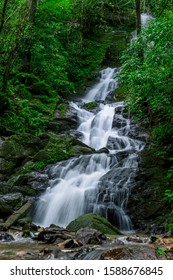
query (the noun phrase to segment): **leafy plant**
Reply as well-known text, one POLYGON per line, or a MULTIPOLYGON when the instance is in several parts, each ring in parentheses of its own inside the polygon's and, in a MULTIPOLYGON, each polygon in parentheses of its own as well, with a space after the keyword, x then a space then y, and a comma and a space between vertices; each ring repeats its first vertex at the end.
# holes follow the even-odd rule
POLYGON ((172 203, 173 201, 173 191, 169 190, 171 189, 166 189, 164 195, 164 199, 170 203, 172 203))
POLYGON ((167 249, 163 248, 157 248, 156 252, 158 253, 156 254, 163 255, 165 254, 165 250, 167 249))

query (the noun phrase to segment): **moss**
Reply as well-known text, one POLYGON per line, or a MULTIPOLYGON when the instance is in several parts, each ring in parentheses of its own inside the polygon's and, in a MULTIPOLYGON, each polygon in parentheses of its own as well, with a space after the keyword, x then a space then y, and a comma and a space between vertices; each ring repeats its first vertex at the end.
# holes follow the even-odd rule
POLYGON ((97 105, 98 104, 94 101, 95 102, 91 102, 84 104, 84 108, 88 109, 89 110, 95 109, 97 105))
POLYGON ((110 223, 104 218, 96 214, 94 214, 88 213, 90 214, 86 214, 82 215, 75 220, 70 223, 67 227, 67 230, 74 232, 78 231, 79 229, 87 227, 95 229, 105 234, 109 234, 113 235, 117 234, 121 234, 119 230, 110 223))
POLYGON ((61 118, 65 116, 69 109, 69 106, 67 104, 63 103, 62 103, 58 105, 57 108, 59 115, 61 118))
POLYGON ((120 101, 124 100, 127 95, 126 89, 122 86, 121 86, 115 90, 113 94, 113 100, 116 101, 120 101))

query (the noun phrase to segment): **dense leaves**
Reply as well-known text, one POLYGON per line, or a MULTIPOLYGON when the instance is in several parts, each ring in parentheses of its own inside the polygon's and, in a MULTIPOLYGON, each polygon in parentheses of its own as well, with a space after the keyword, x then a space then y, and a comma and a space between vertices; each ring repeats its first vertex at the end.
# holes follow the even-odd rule
POLYGON ((169 17, 158 20, 153 20, 148 27, 144 29, 139 37, 131 43, 129 47, 122 57, 122 69, 120 75, 123 84, 127 89, 128 93, 128 99, 131 105, 131 110, 146 124, 153 127, 152 133, 158 142, 167 143, 165 142, 171 143, 173 131, 173 112, 172 108, 173 104, 173 50, 172 46, 173 42, 173 18, 171 14, 169 17), (139 50, 143 48, 143 59, 139 55, 139 50))
POLYGON ((99 69, 104 57, 106 50, 110 43, 105 40, 100 40, 103 31, 101 27, 103 20, 100 14, 102 3, 101 1, 96 1, 93 8, 92 1, 52 0, 3 0, 0 5, 1 14, 0 19, 0 92, 1 102, 0 107, 2 115, 0 129, 2 134, 30 131, 37 134, 44 130, 56 107, 60 97, 68 99, 70 95, 75 93, 75 88, 93 73, 91 72, 99 69))

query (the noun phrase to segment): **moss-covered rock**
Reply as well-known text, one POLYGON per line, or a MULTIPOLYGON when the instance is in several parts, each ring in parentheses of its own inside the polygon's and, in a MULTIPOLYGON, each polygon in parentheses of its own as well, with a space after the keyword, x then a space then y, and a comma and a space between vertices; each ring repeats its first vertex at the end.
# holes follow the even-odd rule
POLYGON ((84 108, 88 109, 89 110, 95 109, 97 105, 98 104, 94 101, 92 102, 91 102, 84 104, 84 108))
POLYGON ((96 214, 88 213, 90 214, 86 214, 82 215, 73 221, 67 226, 67 230, 74 232, 75 232, 82 228, 92 228, 97 230, 101 232, 101 233, 108 234, 112 235, 121 234, 121 232, 104 218, 96 214))
POLYGON ((95 151, 94 150, 78 140, 74 137, 68 134, 57 135, 52 133, 49 134, 50 137, 48 142, 44 149, 38 152, 33 158, 33 160, 38 161, 38 160, 43 162, 47 164, 56 162, 58 161, 65 160, 73 156, 84 154, 91 154, 95 151))
POLYGON ((20 193, 12 194, 13 193, 6 195, 0 195, 0 217, 3 218, 8 216, 12 214, 14 210, 18 209, 22 205, 23 201, 23 197, 20 193))
POLYGON ((30 217, 25 217, 20 219, 17 221, 17 223, 18 225, 23 226, 27 224, 32 224, 32 218, 30 217))

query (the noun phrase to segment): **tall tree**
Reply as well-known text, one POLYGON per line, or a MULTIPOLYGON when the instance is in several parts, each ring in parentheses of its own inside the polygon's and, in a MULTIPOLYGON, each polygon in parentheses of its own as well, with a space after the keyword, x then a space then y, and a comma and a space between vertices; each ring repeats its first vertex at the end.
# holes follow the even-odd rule
POLYGON ((137 33, 138 35, 141 31, 141 1, 139 0, 135 0, 136 8, 136 23, 137 33))
POLYGON ((1 15, 2 13, 1 18, 0 28, 0 32, 1 34, 5 21, 5 15, 7 7, 8 1, 10 0, 5 0, 3 6, 2 11, 1 15))

